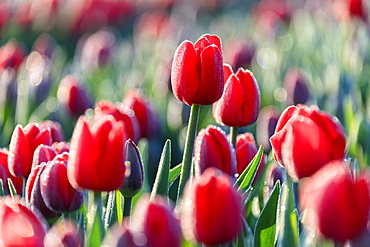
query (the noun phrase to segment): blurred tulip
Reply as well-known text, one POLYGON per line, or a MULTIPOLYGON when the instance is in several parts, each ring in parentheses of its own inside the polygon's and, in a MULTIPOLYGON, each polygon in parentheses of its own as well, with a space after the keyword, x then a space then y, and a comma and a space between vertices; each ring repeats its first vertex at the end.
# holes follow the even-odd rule
POLYGON ((5 68, 10 67, 16 70, 17 70, 20 65, 23 61, 25 57, 25 53, 26 53, 23 47, 15 40, 10 40, 0 48, 0 69, 7 69, 5 68))
POLYGON ((55 212, 65 213, 66 212, 72 212, 78 210, 81 206, 83 202, 83 192, 75 189, 71 185, 68 180, 67 173, 68 155, 66 152, 55 157, 45 169, 41 175, 40 187, 42 196, 46 206, 55 212))
POLYGON ((257 142, 258 144, 263 146, 266 153, 269 153, 271 150, 271 145, 269 140, 272 135, 274 134, 277 123, 280 116, 280 112, 276 107, 272 106, 267 106, 263 108, 262 108, 259 115, 258 119, 256 123, 256 131, 257 135, 256 136, 257 142))
POLYGON ((32 50, 49 59, 52 59, 53 54, 57 46, 57 44, 54 38, 48 34, 47 33, 43 33, 45 34, 42 34, 37 38, 33 44, 32 50))
POLYGON ((299 192, 300 205, 302 210, 306 210, 302 221, 307 226, 309 230, 313 230, 327 238, 332 239, 337 242, 341 242, 358 237, 366 228, 369 217, 370 200, 368 183, 365 180, 369 178, 364 174, 357 179, 353 179, 350 171, 346 163, 342 161, 332 161, 309 178, 303 180, 299 192))
POLYGON ((77 224, 73 221, 69 220, 62 219, 64 220, 59 221, 55 224, 52 227, 47 233, 44 240, 44 246, 47 247, 75 247, 84 246, 83 236, 78 228, 77 224))
POLYGON ((287 71, 287 72, 284 79, 283 87, 286 89, 287 93, 287 102, 289 105, 294 104, 294 105, 301 104, 305 104, 308 100, 310 96, 310 93, 308 88, 307 81, 303 74, 296 68, 292 68, 287 71))
POLYGON ((126 170, 124 162, 124 143, 127 138, 125 135, 125 128, 123 122, 119 121, 115 121, 113 117, 107 116, 94 123, 92 127, 89 126, 88 121, 83 115, 78 120, 74 129, 71 141, 70 154, 67 168, 69 181, 75 189, 86 189, 98 191, 108 191, 117 190, 123 184, 126 170))
POLYGON ((142 195, 134 208, 131 223, 135 244, 151 247, 173 247, 180 246, 181 242, 181 230, 179 221, 176 218, 168 202, 168 198, 157 195, 153 200, 149 201, 149 195, 142 195), (144 233, 144 237, 140 236, 144 233))
POLYGON ((258 84, 253 74, 248 70, 241 68, 234 74, 230 65, 224 63, 225 89, 223 95, 213 106, 213 116, 217 123, 228 126, 240 127, 253 124, 257 119, 260 106, 260 93, 258 84))
POLYGON ((92 100, 82 84, 75 76, 71 75, 66 75, 61 81, 58 90, 58 99, 62 105, 64 105, 67 110, 73 117, 77 117, 84 114, 85 110, 92 107, 92 100))
POLYGON ((0 174, 0 178, 3 179, 3 185, 4 191, 7 195, 9 192, 9 184, 7 179, 10 178, 16 190, 19 195, 22 193, 23 183, 23 179, 19 177, 16 177, 11 174, 9 170, 8 163, 8 151, 4 148, 0 150, 0 170, 1 168, 0 174))
POLYGON ((189 180, 182 200, 181 219, 181 224, 184 236, 187 240, 195 240, 206 245, 213 245, 224 244, 233 240, 238 235, 242 228, 242 219, 243 215, 242 204, 242 198, 234 188, 229 176, 223 173, 219 170, 215 168, 208 168, 203 174, 195 178, 191 181, 189 180))
POLYGON ((326 112, 321 111, 315 106, 309 107, 302 105, 288 107, 281 115, 276 128, 275 133, 270 140, 272 145, 274 158, 279 164, 285 167, 288 173, 295 182, 300 179, 311 175, 332 160, 343 159, 345 155, 346 139, 344 128, 336 117, 326 112))
POLYGON ((140 137, 148 137, 152 136, 156 134, 158 130, 158 119, 155 112, 154 113, 154 108, 150 101, 143 95, 142 91, 138 90, 130 90, 125 96, 123 100, 123 104, 133 110, 137 119, 138 124, 140 128, 140 137))
POLYGON ((230 64, 233 70, 235 71, 239 68, 243 67, 244 68, 250 68, 250 66, 255 55, 255 48, 252 42, 248 41, 238 41, 232 40, 234 41, 229 42, 226 44, 225 53, 225 61, 229 64, 230 64))
POLYGON ((58 154, 63 154, 61 153, 66 152, 68 153, 70 149, 70 144, 67 142, 54 142, 52 145, 52 147, 55 151, 58 154))
POLYGON ((35 150, 40 144, 51 145, 52 142, 50 129, 40 129, 40 127, 37 123, 31 122, 23 128, 21 125, 17 125, 14 130, 12 136, 9 148, 8 162, 9 166, 9 170, 13 176, 27 178, 30 173, 33 160, 33 155, 35 150))
POLYGON ((61 142, 65 141, 65 137, 64 132, 60 123, 55 121, 46 120, 39 123, 41 129, 49 128, 51 133, 52 142, 61 142))
POLYGON ((135 34, 146 40, 150 42, 154 40, 157 40, 161 38, 171 38, 175 33, 176 28, 175 24, 169 15, 164 11, 151 11, 143 14, 138 20, 136 25, 135 34))
POLYGON ((234 177, 236 170, 236 162, 235 151, 223 130, 218 127, 210 125, 206 128, 200 130, 196 138, 194 146, 194 157, 195 155, 194 163, 197 168, 198 165, 202 173, 209 167, 214 167, 219 169, 230 176, 234 177))
POLYGON ((5 1, 1 1, 0 4, 0 31, 3 30, 3 29, 9 21, 10 18, 12 13, 11 4, 9 2, 5 1))
POLYGON ((195 104, 204 105, 210 105, 217 101, 222 95, 224 88, 224 76, 222 66, 223 61, 222 52, 221 41, 219 37, 215 35, 204 34, 194 44, 187 40, 181 43, 175 52, 174 58, 172 66, 171 77, 172 89, 176 98, 180 101, 189 105, 195 104))
POLYGON ((125 106, 121 103, 112 104, 110 101, 105 100, 101 100, 96 104, 95 109, 94 122, 98 121, 99 119, 108 115, 112 115, 116 121, 123 121, 127 137, 131 139, 137 143, 140 137, 140 126, 137 118, 135 112, 131 109, 125 106))
POLYGON ((15 112, 18 94, 17 95, 18 86, 16 74, 14 70, 10 67, 8 67, 0 72, 0 105, 8 108, 6 109, 12 112, 15 112))
POLYGON ((22 205, 19 196, 14 199, 10 196, 5 197, 1 198, 0 203, 0 242, 2 246, 23 247, 28 247, 43 246, 43 240, 46 233, 46 223, 40 215, 36 212, 31 210, 26 206, 22 205))
POLYGON ((367 18, 367 14, 365 5, 363 1, 364 0, 346 0, 348 5, 348 9, 351 17, 356 17, 365 21, 366 23, 367 18))
POLYGON ((121 225, 117 223, 110 228, 109 229, 103 241, 102 246, 117 247, 125 246, 126 247, 135 247, 138 246, 134 244, 134 242, 132 234, 128 228, 124 225, 121 225))
POLYGON ((131 139, 128 139, 125 144, 125 156, 124 158, 126 162, 129 162, 129 167, 126 168, 130 170, 129 175, 125 177, 124 182, 120 188, 121 193, 126 197, 132 197, 136 195, 141 189, 143 185, 144 181, 144 172, 143 167, 142 160, 139 149, 131 139))
POLYGON ((285 182, 284 173, 284 169, 275 162, 272 162, 267 171, 266 176, 266 185, 267 185, 269 189, 266 194, 267 194, 267 197, 271 195, 270 194, 274 187, 277 181, 280 181, 280 184, 282 184, 285 182))

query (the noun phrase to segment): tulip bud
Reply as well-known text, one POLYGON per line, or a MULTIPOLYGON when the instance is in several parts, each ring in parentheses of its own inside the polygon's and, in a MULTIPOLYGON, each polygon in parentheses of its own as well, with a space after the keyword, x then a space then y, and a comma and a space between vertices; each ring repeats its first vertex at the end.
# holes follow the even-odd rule
POLYGON ((199 166, 201 172, 203 172, 209 167, 213 167, 217 168, 233 177, 234 177, 236 170, 236 162, 235 151, 223 130, 218 127, 214 126, 208 126, 207 128, 200 130, 196 138, 194 148, 194 154, 195 158, 194 162, 195 166, 199 166))
POLYGON ((17 70, 20 65, 23 61, 25 56, 25 52, 24 48, 20 45, 19 45, 17 41, 13 40, 11 40, 1 47, 0 48, 0 69, 5 69, 8 67, 10 67, 16 70, 17 70))
POLYGON ((369 189, 367 181, 369 174, 364 174, 356 179, 353 178, 349 169, 346 163, 342 161, 332 161, 309 178, 303 179, 299 192, 300 206, 304 213, 302 221, 309 231, 311 230, 327 238, 332 239, 337 242, 341 242, 358 237, 366 228, 368 220, 370 204, 369 189))
POLYGON ((32 164, 32 168, 30 169, 33 169, 37 166, 44 162, 52 161, 57 154, 53 148, 49 146, 43 145, 39 145, 34 152, 32 164))
POLYGON ((47 247, 56 247, 69 246, 74 247, 82 246, 84 245, 83 236, 78 228, 78 227, 74 221, 68 220, 63 220, 53 225, 53 226, 48 232, 45 237, 44 242, 44 246, 47 247))
POLYGON ((142 195, 134 208, 131 222, 133 231, 134 243, 139 246, 158 247, 173 247, 180 246, 181 240, 181 231, 179 222, 175 217, 169 204, 167 198, 158 195, 151 201, 149 201, 149 195, 142 195))
POLYGON ((223 60, 222 54, 221 41, 219 36, 206 34, 201 36, 195 44, 187 40, 181 43, 175 52, 172 66, 171 79, 172 88, 175 96, 178 100, 189 105, 195 104, 204 105, 210 105, 217 101, 222 95, 224 87, 224 78, 222 66, 223 60))
POLYGON ((65 213, 66 212, 72 212, 78 210, 81 206, 83 202, 83 191, 78 191, 72 187, 68 180, 67 174, 67 170, 68 154, 63 152, 63 154, 56 156, 44 170, 41 175, 40 187, 42 196, 46 206, 55 212, 65 213))
POLYGON ((238 234, 242 228, 242 198, 234 188, 229 176, 223 173, 219 170, 215 168, 208 168, 202 175, 194 178, 190 183, 189 179, 182 201, 181 216, 181 225, 183 232, 185 238, 191 241, 195 240, 206 245, 211 245, 224 244, 233 240, 238 234))
POLYGON ((144 179, 144 174, 142 160, 139 149, 138 148, 133 141, 129 139, 125 144, 125 159, 126 163, 129 163, 129 167, 126 168, 131 170, 129 170, 129 175, 125 177, 124 182, 120 188, 121 193, 126 197, 132 197, 136 195, 141 189, 143 185, 144 179))
POLYGON ((133 237, 129 229, 123 225, 116 224, 109 228, 109 229, 103 241, 102 246, 117 247, 123 246, 128 247, 133 247, 137 246, 134 243, 133 237))
POLYGON ((65 136, 62 127, 59 122, 58 122, 47 120, 40 122, 40 127, 41 129, 48 128, 50 129, 52 141, 53 143, 56 142, 61 142, 65 141, 65 136))
POLYGON ((285 76, 283 86, 286 89, 287 93, 287 102, 289 105, 293 104, 295 105, 300 104, 304 104, 308 101, 310 94, 307 84, 306 78, 304 76, 297 68, 291 68, 293 69, 289 69, 285 76))
POLYGON ((14 199, 9 196, 1 198, 0 203, 0 241, 3 246, 26 247, 43 246, 43 240, 46 233, 46 224, 41 216, 35 211, 29 209, 28 207, 21 204, 19 196, 14 199))
POLYGON ((248 70, 241 68, 234 74, 230 65, 224 63, 225 89, 223 95, 213 106, 212 114, 217 123, 228 126, 242 127, 253 124, 257 119, 260 106, 260 91, 256 80, 253 74, 248 70))
POLYGON ((17 194, 21 194, 23 186, 23 180, 22 178, 13 176, 10 172, 8 166, 8 151, 5 149, 0 149, 0 179, 2 179, 3 183, 3 187, 5 194, 9 194, 9 184, 7 179, 10 178, 16 190, 17 194))
POLYGON ((366 23, 367 18, 367 14, 365 5, 363 1, 364 0, 347 0, 348 8, 349 12, 351 17, 356 17, 365 21, 366 23))
POLYGON ((90 128, 88 120, 82 115, 77 122, 71 140, 70 154, 67 168, 68 174, 68 178, 73 187, 77 189, 87 189, 99 191, 108 191, 117 190, 123 183, 126 169, 124 162, 124 143, 127 138, 125 135, 125 128, 122 121, 115 121, 113 117, 107 116, 99 120, 90 128))
POLYGON ((266 153, 269 153, 271 150, 271 145, 269 140, 272 135, 274 134, 277 123, 280 116, 280 111, 276 108, 272 106, 265 106, 260 112, 259 117, 256 124, 256 136, 257 142, 258 144, 263 146, 266 153))
POLYGON ((235 41, 228 43, 226 46, 226 55, 228 63, 232 66, 233 70, 236 70, 241 67, 245 68, 249 68, 255 55, 255 48, 253 44, 251 42, 247 41, 235 41))

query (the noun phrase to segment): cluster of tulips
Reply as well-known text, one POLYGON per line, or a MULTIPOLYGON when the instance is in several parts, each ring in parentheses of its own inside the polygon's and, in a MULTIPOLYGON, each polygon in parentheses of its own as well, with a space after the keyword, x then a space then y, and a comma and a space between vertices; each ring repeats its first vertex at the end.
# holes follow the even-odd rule
MULTIPOLYGON (((284 246, 298 246, 299 225, 303 224, 304 230, 319 239, 330 239, 339 245, 349 241, 354 244, 369 244, 368 233, 370 201, 369 172, 357 170, 346 158, 346 136, 343 127, 336 117, 313 106, 309 107, 301 104, 290 106, 279 117, 271 141, 273 158, 263 154, 262 147, 258 148, 252 133, 240 133, 241 127, 253 124, 258 118, 260 107, 260 91, 256 79, 251 71, 241 68, 234 72, 231 66, 223 62, 222 44, 219 36, 206 34, 193 43, 187 40, 180 44, 174 55, 171 73, 171 84, 174 96, 180 101, 191 106, 182 163, 171 168, 171 140, 165 142, 155 181, 150 194, 143 193, 145 167, 137 144, 140 139, 156 132, 156 122, 150 104, 140 92, 132 91, 123 102, 114 104, 105 100, 99 101, 91 112, 79 116, 69 143, 65 139, 61 125, 57 122, 47 121, 15 127, 8 150, 4 149, 0 152, 0 177, 2 182, 0 204, 0 246, 180 246, 184 243, 193 244, 235 246, 274 246, 277 241, 284 246), (267 192, 267 201, 255 225, 248 221, 249 207, 254 190, 267 175, 271 181, 271 188, 267 192), (201 105, 213 105, 212 115, 218 124, 230 127, 230 135, 226 134, 219 126, 211 125, 198 131, 198 121, 201 105), (291 208, 288 202, 284 210, 278 206, 284 202, 284 190, 296 201, 291 208), (288 219, 279 230, 276 224, 279 214, 284 211, 288 219), (169 190, 178 177, 177 198, 170 199, 169 190), (284 229, 291 232, 290 238, 283 233, 284 229), (288 221, 295 226, 288 229, 288 221), (266 215, 275 215, 267 220, 266 215), (266 174, 267 166, 272 169, 266 174)), ((65 83, 71 83, 74 79, 68 76, 65 83)), ((79 96, 76 92, 73 97, 79 102, 79 96)))

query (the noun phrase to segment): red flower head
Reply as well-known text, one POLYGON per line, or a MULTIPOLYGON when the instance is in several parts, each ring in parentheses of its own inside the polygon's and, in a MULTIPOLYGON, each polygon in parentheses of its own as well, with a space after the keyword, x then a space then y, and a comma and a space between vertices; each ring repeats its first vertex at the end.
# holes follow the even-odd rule
POLYGON ((110 191, 118 189, 122 185, 125 176, 124 151, 124 143, 127 138, 125 134, 125 128, 123 122, 114 120, 113 116, 107 116, 94 123, 93 127, 89 127, 88 120, 82 115, 77 122, 72 136, 67 171, 68 169, 68 178, 73 187, 77 189, 87 189, 99 191, 110 191))
POLYGON ((344 129, 337 118, 326 112, 321 111, 316 107, 309 108, 303 105, 289 107, 282 113, 276 127, 275 133, 270 139, 272 145, 274 158, 278 163, 286 168, 289 175, 296 181, 304 177, 310 176, 330 161, 344 158, 346 145, 346 138, 344 129))
POLYGON ((236 162, 235 151, 223 130, 218 127, 214 126, 208 126, 207 128, 200 130, 196 138, 194 148, 194 154, 195 158, 194 162, 197 167, 198 165, 202 173, 209 167, 214 167, 233 177, 234 177, 236 170, 236 162))
POLYGON ((181 225, 184 233, 184 237, 190 240, 196 240, 206 245, 215 245, 229 242, 235 238, 241 230, 242 222, 242 198, 234 188, 229 176, 223 173, 219 170, 215 168, 209 168, 200 176, 187 183, 186 190, 184 194, 181 218, 181 225))
POLYGON ((8 180, 6 179, 10 178, 17 192, 17 194, 21 194, 23 185, 23 179, 19 177, 16 177, 11 174, 9 170, 8 163, 8 151, 4 148, 2 149, 0 149, 0 179, 3 179, 3 186, 6 193, 9 191, 9 187, 8 180))
POLYGON ((0 48, 0 69, 5 69, 8 67, 14 68, 16 71, 20 65, 23 61, 25 57, 25 49, 14 40, 11 40, 1 47, 0 48))
POLYGON ((9 148, 9 152, 8 159, 9 170, 13 176, 15 176, 27 178, 30 173, 33 159, 33 155, 35 150, 40 144, 51 145, 52 143, 51 133, 49 128, 41 129, 37 123, 32 122, 23 128, 21 125, 17 125, 14 130, 12 136, 9 148))
POLYGON ((224 87, 224 78, 222 66, 223 60, 222 54, 221 41, 218 36, 214 35, 205 34, 194 44, 191 42, 186 40, 180 44, 175 53, 172 66, 171 79, 172 87, 175 97, 180 101, 190 105, 194 104, 205 105, 210 105, 217 101, 222 95, 224 87))
POLYGON ((303 223, 310 229, 322 234, 324 237, 332 239, 338 242, 343 242, 347 240, 352 239, 360 235, 366 228, 368 221, 370 204, 369 189, 365 176, 359 178, 354 180, 346 163, 342 161, 332 161, 309 178, 302 180, 302 184, 299 191, 300 205, 302 210, 305 214, 303 218, 303 223))
POLYGON ((213 105, 213 115, 217 123, 228 126, 233 126, 240 127, 249 125, 255 122, 258 116, 260 105, 260 91, 256 80, 252 73, 248 70, 241 68, 234 74, 230 65, 224 63, 225 90, 220 100, 213 105))

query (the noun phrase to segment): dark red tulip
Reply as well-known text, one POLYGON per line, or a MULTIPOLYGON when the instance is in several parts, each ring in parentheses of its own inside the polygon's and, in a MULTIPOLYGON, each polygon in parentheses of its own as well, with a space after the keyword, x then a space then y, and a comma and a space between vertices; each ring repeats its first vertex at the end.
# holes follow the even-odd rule
POLYGON ((307 80, 299 69, 295 68, 290 68, 287 72, 284 79, 283 87, 286 89, 287 93, 287 101, 289 105, 293 104, 295 105, 300 104, 304 104, 308 101, 310 94, 307 83, 307 80))
POLYGON ((142 91, 138 90, 131 90, 126 94, 124 99, 123 104, 133 110, 137 119, 138 124, 140 128, 140 137, 149 137, 155 135, 158 128, 158 122, 157 117, 154 111, 154 109, 150 101, 143 95, 142 91))
POLYGON ((47 33, 43 33, 37 38, 33 44, 32 50, 38 52, 39 54, 48 58, 51 59, 55 50, 57 46, 57 44, 54 38, 48 34, 47 33))
POLYGON ((110 228, 109 229, 103 241, 103 246, 116 247, 124 246, 127 247, 134 247, 138 245, 135 245, 131 231, 124 225, 121 225, 117 223, 110 228))
POLYGON ((255 48, 252 42, 248 41, 234 41, 233 39, 233 41, 226 44, 225 53, 226 53, 225 60, 229 64, 230 64, 235 72, 238 68, 242 67, 245 68, 249 68, 255 55, 255 48))
POLYGON ((208 168, 205 172, 198 177, 194 178, 191 183, 188 181, 186 190, 182 199, 183 207, 181 218, 181 225, 184 233, 184 237, 190 240, 195 240, 206 245, 214 245, 223 244, 232 241, 240 232, 242 224, 242 198, 235 189, 229 176, 223 173, 219 170, 215 168, 208 168))
POLYGON ((236 171, 236 162, 235 151, 223 130, 218 127, 214 126, 208 126, 207 128, 200 130, 196 138, 194 146, 194 155, 195 157, 194 162, 196 166, 199 166, 201 172, 203 172, 209 167, 213 167, 217 168, 233 177, 236 171))
POLYGON ((50 146, 45 145, 41 144, 43 145, 39 145, 34 152, 32 164, 32 169, 44 162, 52 161, 57 154, 54 149, 50 146))
POLYGON ((47 120, 40 122, 40 127, 41 129, 48 128, 50 129, 52 141, 53 143, 56 142, 61 142, 65 141, 65 137, 64 132, 60 123, 58 122, 47 120))
POLYGON ((67 170, 68 170, 68 178, 73 187, 77 189, 88 189, 98 191, 108 191, 117 190, 122 184, 124 180, 126 168, 124 162, 124 143, 127 138, 125 135, 125 128, 122 121, 115 121, 112 116, 107 116, 94 123, 92 127, 89 126, 88 121, 83 115, 77 121, 72 137, 67 170))
POLYGON ((52 227, 47 233, 44 240, 44 246, 47 247, 63 247, 61 246, 75 247, 84 246, 83 236, 77 225, 74 221, 68 220, 62 219, 64 220, 59 221, 55 224, 52 227))
POLYGON ((3 186, 6 194, 7 193, 9 192, 9 184, 7 179, 10 178, 17 192, 17 194, 21 194, 23 185, 23 180, 22 178, 13 176, 10 172, 8 166, 8 151, 5 149, 0 149, 0 170, 1 168, 0 174, 0 178, 3 179, 3 186))
POLYGON ((16 70, 17 70, 20 65, 23 61, 25 57, 25 52, 24 48, 20 45, 19 45, 17 41, 13 40, 11 40, 1 47, 0 48, 0 69, 5 69, 8 67, 10 67, 16 70))
POLYGON ((222 66, 223 61, 222 52, 221 41, 219 37, 215 35, 204 34, 194 44, 187 40, 181 43, 175 53, 172 66, 171 77, 172 88, 175 96, 178 100, 189 105, 195 104, 204 105, 210 105, 217 101, 222 95, 224 87, 224 76, 222 66))
POLYGON ((348 8, 349 12, 351 17, 356 17, 366 21, 367 17, 367 14, 365 5, 363 1, 364 0, 347 0, 348 8))
POLYGON ((107 115, 112 115, 116 121, 123 121, 125 127, 126 135, 135 142, 138 142, 140 137, 140 126, 137 118, 135 112, 131 109, 125 106, 121 103, 112 104, 110 101, 102 100, 97 103, 95 107, 95 112, 94 121, 96 121, 103 117, 107 115))
POLYGON ((12 136, 9 148, 9 152, 8 159, 9 170, 13 176, 27 178, 31 170, 32 163, 33 159, 33 154, 35 150, 40 144, 50 145, 52 144, 51 133, 49 128, 41 129, 37 123, 32 122, 23 128, 21 125, 17 125, 14 130, 12 136))
POLYGON ((256 123, 256 139, 258 144, 263 146, 266 153, 269 153, 271 150, 271 145, 269 140, 271 136, 275 133, 275 129, 280 116, 280 112, 276 107, 272 106, 267 106, 263 108, 262 108, 259 115, 258 119, 256 123))
POLYGON ((288 107, 281 115, 274 134, 270 139, 273 149, 273 154, 276 161, 281 165, 285 167, 289 175, 296 181, 304 177, 310 176, 330 161, 338 159, 340 160, 344 158, 346 145, 346 138, 343 126, 336 117, 326 112, 320 111, 316 106, 309 107, 302 105, 288 107))
POLYGON ((253 124, 257 119, 260 106, 260 91, 256 80, 253 74, 248 70, 241 68, 234 74, 230 65, 224 63, 225 89, 223 95, 213 106, 213 116, 217 123, 228 126, 242 127, 253 124))
POLYGON ((307 225, 308 229, 315 231, 327 238, 332 239, 337 242, 341 242, 358 237, 366 228, 368 222, 370 205, 369 190, 369 186, 366 180, 369 178, 369 174, 360 176, 356 179, 353 178, 349 169, 346 163, 342 161, 332 161, 309 178, 302 180, 302 184, 299 191, 300 204, 302 211, 306 210, 303 222, 307 225))
POLYGON ((142 233, 146 237, 146 241, 143 245, 150 247, 173 247, 180 246, 181 242, 181 231, 180 224, 173 212, 167 198, 157 195, 153 200, 149 200, 149 195, 141 196, 133 211, 132 220, 131 219, 134 239, 142 233))
POLYGON ((43 219, 38 213, 31 210, 26 206, 22 204, 19 197, 14 198, 13 200, 11 196, 6 196, 8 197, 3 197, 0 201, 0 241, 3 246, 22 247, 33 247, 37 246, 42 247, 43 245, 44 236, 46 235, 46 223, 43 219))
POLYGON ((75 189, 72 186, 68 181, 67 172, 68 155, 66 152, 55 157, 45 169, 42 173, 40 183, 41 194, 46 205, 49 208, 55 212, 65 213, 66 212, 71 212, 75 211, 80 208, 83 202, 83 192, 75 189))

